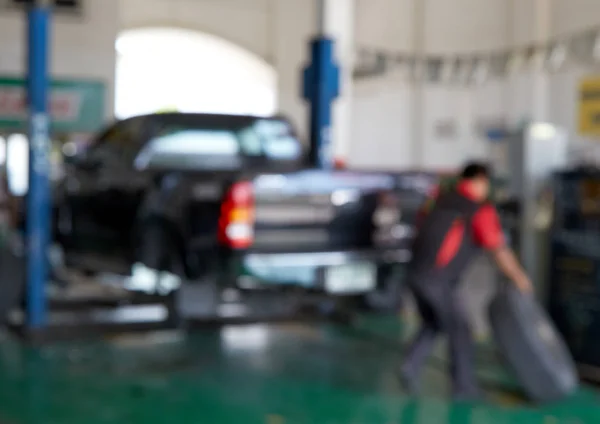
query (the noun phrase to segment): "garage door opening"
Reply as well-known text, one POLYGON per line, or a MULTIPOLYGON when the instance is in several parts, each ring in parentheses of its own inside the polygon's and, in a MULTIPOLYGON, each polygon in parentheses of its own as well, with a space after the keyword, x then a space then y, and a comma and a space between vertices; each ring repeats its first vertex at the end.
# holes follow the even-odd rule
POLYGON ((261 58, 234 44, 214 36, 193 31, 173 28, 144 28, 125 31, 118 37, 116 45, 117 56, 115 113, 120 119, 141 114, 169 111, 238 114, 265 116, 275 114, 277 82, 275 70, 261 58))

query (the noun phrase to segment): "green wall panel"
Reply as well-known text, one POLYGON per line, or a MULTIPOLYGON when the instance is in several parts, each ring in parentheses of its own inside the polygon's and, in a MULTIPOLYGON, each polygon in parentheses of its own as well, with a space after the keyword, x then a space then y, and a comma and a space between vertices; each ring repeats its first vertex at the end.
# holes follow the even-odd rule
MULTIPOLYGON (((96 130, 103 124, 105 111, 105 96, 106 88, 104 83, 100 81, 54 79, 50 85, 49 107, 52 119, 52 131, 57 132, 91 132, 96 130)), ((25 131, 27 123, 26 84, 25 78, 0 76, 0 130, 19 131, 25 131)))

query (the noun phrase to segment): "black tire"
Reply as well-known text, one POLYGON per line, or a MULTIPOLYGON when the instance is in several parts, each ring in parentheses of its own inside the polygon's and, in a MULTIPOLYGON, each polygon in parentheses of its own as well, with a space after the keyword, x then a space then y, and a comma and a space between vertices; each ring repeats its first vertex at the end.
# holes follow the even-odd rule
POLYGON ((539 402, 557 401, 573 393, 578 388, 578 378, 575 364, 564 342, 543 310, 533 297, 523 295, 511 286, 500 290, 491 303, 489 308, 490 324, 500 352, 531 400, 539 402))
POLYGON ((398 313, 402 307, 403 281, 402 275, 398 267, 388 266, 381 266, 378 271, 378 279, 379 281, 378 288, 374 291, 361 296, 359 300, 359 306, 362 311, 372 313, 387 315, 393 315, 398 313))
POLYGON ((141 263, 147 267, 155 270, 169 272, 183 278, 185 277, 185 270, 183 264, 182 253, 176 241, 176 237, 166 224, 164 224, 160 221, 153 221, 142 227, 137 239, 136 257, 135 262, 141 263))
POLYGON ((172 248, 172 242, 166 229, 158 224, 154 223, 143 227, 140 233, 137 247, 136 262, 140 262, 150 268, 162 271, 171 271, 170 266, 171 256, 169 252, 172 248))

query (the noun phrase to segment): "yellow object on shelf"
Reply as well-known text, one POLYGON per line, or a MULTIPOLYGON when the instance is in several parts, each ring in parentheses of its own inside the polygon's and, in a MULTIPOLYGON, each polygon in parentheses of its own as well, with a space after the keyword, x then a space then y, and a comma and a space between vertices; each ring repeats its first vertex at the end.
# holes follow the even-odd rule
POLYGON ((600 136, 600 75, 587 77, 581 80, 577 94, 578 110, 578 130, 581 135, 595 137, 600 136))

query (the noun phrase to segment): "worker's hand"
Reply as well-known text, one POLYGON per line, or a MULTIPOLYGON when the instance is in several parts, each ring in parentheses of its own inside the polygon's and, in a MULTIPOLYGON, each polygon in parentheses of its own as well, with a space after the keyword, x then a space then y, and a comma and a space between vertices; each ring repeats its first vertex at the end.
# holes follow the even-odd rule
POLYGON ((529 294, 533 292, 533 286, 531 282, 527 276, 523 276, 522 278, 518 278, 514 280, 514 283, 517 288, 521 293, 525 294, 529 294))
POLYGON ((513 250, 507 247, 504 247, 491 252, 499 268, 509 280, 513 282, 517 289, 523 293, 529 293, 533 292, 533 286, 531 282, 517 260, 513 250))

